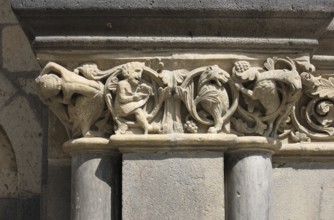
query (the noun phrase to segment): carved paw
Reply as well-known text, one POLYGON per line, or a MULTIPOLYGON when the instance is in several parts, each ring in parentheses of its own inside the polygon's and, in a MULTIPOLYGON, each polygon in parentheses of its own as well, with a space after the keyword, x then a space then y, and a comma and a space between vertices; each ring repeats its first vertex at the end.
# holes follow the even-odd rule
POLYGON ((208 133, 213 133, 214 134, 218 133, 218 129, 215 127, 211 127, 208 129, 208 133))

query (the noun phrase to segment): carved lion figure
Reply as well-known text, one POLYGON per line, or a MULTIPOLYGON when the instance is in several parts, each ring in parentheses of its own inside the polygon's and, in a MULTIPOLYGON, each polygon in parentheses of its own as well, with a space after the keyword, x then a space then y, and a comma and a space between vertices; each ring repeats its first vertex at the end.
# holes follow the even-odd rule
POLYGON ((229 124, 224 124, 222 118, 227 112, 229 108, 229 98, 226 90, 223 84, 227 83, 230 77, 230 75, 225 71, 221 69, 216 65, 212 66, 209 66, 200 76, 198 83, 198 94, 194 101, 196 106, 200 103, 203 109, 210 114, 213 118, 214 122, 214 126, 210 127, 208 131, 210 133, 216 133, 222 130, 225 132, 229 132, 229 124))

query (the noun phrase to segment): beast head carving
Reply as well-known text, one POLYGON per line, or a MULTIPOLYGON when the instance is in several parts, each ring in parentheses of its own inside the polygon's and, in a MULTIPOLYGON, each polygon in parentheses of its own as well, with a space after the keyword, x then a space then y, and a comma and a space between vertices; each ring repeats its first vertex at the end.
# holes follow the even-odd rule
POLYGON ((210 82, 211 84, 215 84, 220 87, 222 84, 227 83, 230 78, 230 74, 220 68, 216 65, 212 65, 214 66, 209 66, 202 74, 199 80, 199 87, 200 87, 204 84, 210 82))

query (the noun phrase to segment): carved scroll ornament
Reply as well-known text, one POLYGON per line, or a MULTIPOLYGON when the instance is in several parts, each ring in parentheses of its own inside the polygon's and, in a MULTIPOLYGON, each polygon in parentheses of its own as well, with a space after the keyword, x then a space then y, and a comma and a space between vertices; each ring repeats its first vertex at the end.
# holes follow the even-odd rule
POLYGON ((104 71, 100 70, 95 63, 86 63, 71 71, 53 62, 48 63, 36 80, 42 101, 47 104, 64 125, 71 138, 131 134, 206 133, 232 133, 240 136, 251 135, 270 137, 293 137, 299 132, 311 138, 326 137, 333 137, 334 82, 333 78, 324 79, 311 75, 314 69, 311 64, 286 58, 268 58, 262 66, 252 66, 248 61, 236 61, 231 69, 222 69, 217 65, 201 67, 191 70, 182 69, 172 70, 165 70, 161 61, 156 59, 145 62, 129 62, 104 71), (308 104, 302 107, 299 99, 305 96, 309 99, 308 104), (297 112, 301 111, 302 115, 297 112))

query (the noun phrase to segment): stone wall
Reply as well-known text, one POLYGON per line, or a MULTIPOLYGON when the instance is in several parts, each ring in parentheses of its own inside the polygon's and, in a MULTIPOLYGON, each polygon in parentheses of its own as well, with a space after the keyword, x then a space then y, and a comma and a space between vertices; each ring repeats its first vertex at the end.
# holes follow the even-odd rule
POLYGON ((43 116, 47 111, 45 107, 41 104, 35 91, 34 79, 37 75, 40 69, 27 39, 11 9, 9 0, 2 0, 0 3, 0 68, 0 219, 21 219, 39 219, 40 207, 40 203, 43 144, 43 137, 45 134, 43 116))
POLYGON ((286 219, 297 220, 301 219, 306 220, 331 220, 334 215, 334 163, 304 162, 302 163, 278 163, 274 165, 272 180, 273 187, 272 194, 272 220, 278 220, 286 219))

